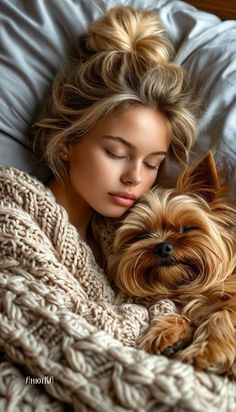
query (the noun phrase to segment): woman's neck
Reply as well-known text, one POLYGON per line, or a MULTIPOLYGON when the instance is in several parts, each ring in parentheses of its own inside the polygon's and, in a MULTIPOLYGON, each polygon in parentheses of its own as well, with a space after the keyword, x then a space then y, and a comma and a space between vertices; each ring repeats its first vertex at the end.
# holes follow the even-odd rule
POLYGON ((70 186, 65 185, 54 178, 48 183, 48 187, 52 192, 56 200, 67 212, 70 223, 74 225, 78 230, 81 237, 90 247, 93 252, 96 261, 100 267, 104 267, 104 257, 102 251, 100 247, 94 238, 92 232, 90 223, 93 215, 94 215, 94 211, 78 194, 71 190, 70 186))

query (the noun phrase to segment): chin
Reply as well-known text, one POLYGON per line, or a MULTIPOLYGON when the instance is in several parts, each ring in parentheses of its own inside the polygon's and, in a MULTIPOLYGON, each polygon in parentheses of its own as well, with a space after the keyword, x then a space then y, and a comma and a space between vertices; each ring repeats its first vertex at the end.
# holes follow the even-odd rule
POLYGON ((125 207, 111 205, 113 206, 109 206, 106 208, 97 208, 95 209, 96 211, 97 212, 103 216, 109 218, 124 218, 129 211, 129 208, 125 207))

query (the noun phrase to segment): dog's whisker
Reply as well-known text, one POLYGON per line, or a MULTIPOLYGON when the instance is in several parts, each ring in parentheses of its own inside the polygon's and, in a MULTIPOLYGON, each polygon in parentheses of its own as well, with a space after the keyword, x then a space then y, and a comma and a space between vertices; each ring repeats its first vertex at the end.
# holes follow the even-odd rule
POLYGON ((156 238, 160 239, 160 234, 155 232, 151 232, 149 235, 150 238, 156 238))

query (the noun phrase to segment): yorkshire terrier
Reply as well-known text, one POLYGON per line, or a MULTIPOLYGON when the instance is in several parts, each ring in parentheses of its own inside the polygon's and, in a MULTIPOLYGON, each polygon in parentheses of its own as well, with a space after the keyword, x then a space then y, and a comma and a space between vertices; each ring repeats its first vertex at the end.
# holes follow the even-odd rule
POLYGON ((170 299, 178 310, 154 317, 150 327, 142 338, 140 347, 151 353, 167 355, 192 364, 199 370, 207 370, 220 374, 225 374, 234 379, 236 378, 236 235, 234 231, 236 216, 235 210, 225 199, 223 189, 212 153, 208 152, 201 160, 186 169, 179 178, 175 189, 155 188, 149 192, 132 208, 115 234, 113 254, 109 267, 109 275, 117 287, 126 294, 140 299, 147 298, 155 302, 165 299, 170 299))

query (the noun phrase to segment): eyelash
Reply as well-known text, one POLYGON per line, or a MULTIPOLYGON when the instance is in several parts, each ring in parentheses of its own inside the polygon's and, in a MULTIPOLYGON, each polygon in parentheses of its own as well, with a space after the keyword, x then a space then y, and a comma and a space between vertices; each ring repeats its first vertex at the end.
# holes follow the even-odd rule
MULTIPOLYGON (((116 155, 108 150, 107 149, 105 150, 109 157, 111 157, 111 158, 119 160, 120 159, 125 159, 128 157, 126 156, 120 156, 116 155)), ((158 170, 159 166, 160 165, 154 166, 152 166, 146 163, 145 162, 145 166, 149 169, 154 170, 158 170)))
POLYGON ((128 157, 126 156, 120 156, 116 155, 108 150, 106 150, 106 152, 111 158, 118 159, 124 159, 128 157))
POLYGON ((159 166, 159 165, 156 166, 152 166, 146 163, 145 162, 145 166, 152 170, 158 170, 159 166))
POLYGON ((180 228, 180 233, 183 234, 188 233, 194 231, 198 231, 199 229, 198 227, 189 225, 187 225, 180 228))

